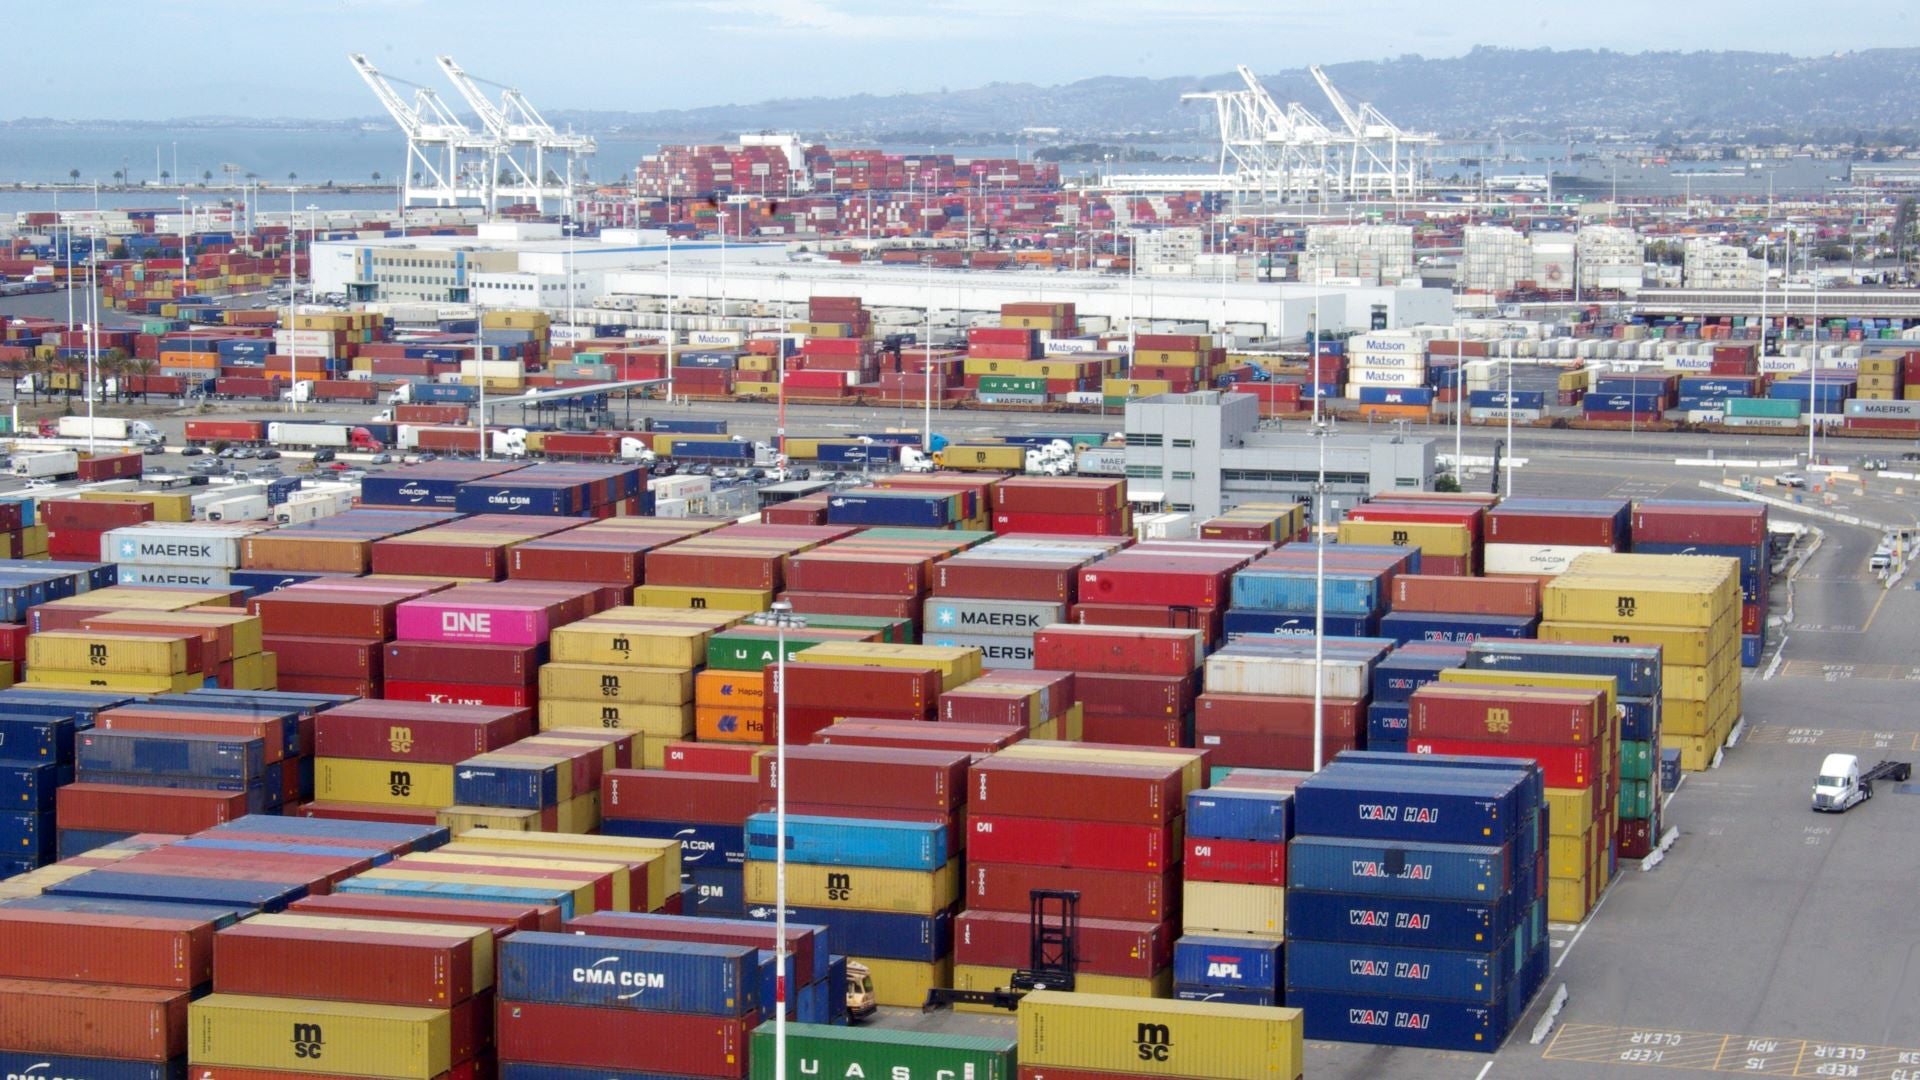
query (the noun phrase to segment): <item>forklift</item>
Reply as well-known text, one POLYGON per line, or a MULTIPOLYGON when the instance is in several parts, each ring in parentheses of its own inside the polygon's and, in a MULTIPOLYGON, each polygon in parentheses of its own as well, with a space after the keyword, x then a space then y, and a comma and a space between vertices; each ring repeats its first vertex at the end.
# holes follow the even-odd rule
POLYGON ((959 1004, 986 1006, 1013 1011, 1027 992, 1037 990, 1074 991, 1077 962, 1078 906, 1080 895, 1077 891, 1035 889, 1030 892, 1030 936, 1029 965, 1012 973, 1011 986, 988 990, 965 990, 932 987, 923 1008, 923 1013, 959 1004))

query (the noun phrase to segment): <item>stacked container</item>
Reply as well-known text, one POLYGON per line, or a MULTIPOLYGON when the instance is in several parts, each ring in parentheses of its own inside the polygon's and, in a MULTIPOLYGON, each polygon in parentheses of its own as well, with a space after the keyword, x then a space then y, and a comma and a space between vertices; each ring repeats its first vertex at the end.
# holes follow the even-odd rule
POLYGON ((1349 544, 1417 548, 1420 552, 1421 573, 1461 576, 1475 574, 1480 571, 1483 509, 1468 505, 1439 505, 1424 502, 1401 504, 1384 498, 1352 508, 1338 527, 1338 539, 1343 546, 1349 544))
POLYGON ((1131 536, 1132 526, 1127 500, 1125 480, 1088 477, 1021 477, 1010 477, 993 487, 992 527, 996 532, 1088 536, 1131 536))
MULTIPOLYGON (((1229 607, 1222 622, 1227 635, 1264 634, 1311 637, 1316 628, 1316 595, 1320 557, 1310 544, 1294 544, 1259 558, 1232 576, 1229 607)), ((1387 606, 1388 591, 1399 575, 1419 572, 1421 555, 1417 549, 1340 544, 1328 546, 1324 554, 1324 596, 1319 614, 1328 637, 1373 637, 1379 615, 1387 606)))
POLYGON ((317 801, 305 809, 309 816, 435 824, 439 811, 454 804, 455 765, 474 755, 503 747, 532 734, 531 710, 486 706, 364 701, 332 708, 316 717, 314 741, 317 801))
MULTIPOLYGON (((245 524, 151 522, 140 526, 114 529, 102 535, 98 555, 103 560, 118 564, 120 584, 225 587, 230 584, 230 572, 239 567, 243 540, 268 528, 263 525, 245 524)), ((110 506, 139 504, 101 504, 110 506)))
MULTIPOLYGON (((994 1037, 837 1026, 803 1023, 787 1025, 787 1075, 852 1077, 953 1076, 979 1080, 1016 1080, 1016 1044, 994 1037)), ((763 1025, 752 1034, 751 1075, 755 1080, 775 1080, 776 1040, 771 1025, 763 1025)))
POLYGON ((1619 551, 1627 547, 1630 525, 1630 507, 1625 500, 1597 499, 1508 498, 1487 513, 1483 562, 1488 575, 1548 576, 1562 573, 1573 559, 1583 554, 1619 551))
MULTIPOLYGON (((786 566, 787 598, 798 606, 795 596, 806 596, 808 607, 864 616, 919 620, 932 575, 931 566, 990 537, 988 533, 953 529, 873 528, 790 557, 786 566)), ((949 644, 926 635, 922 637, 930 644, 949 644)))
POLYGON ((685 907, 688 914, 739 916, 746 910, 744 897, 745 825, 760 803, 761 780, 754 772, 710 773, 690 768, 655 771, 616 770, 604 773, 601 785, 602 829, 607 835, 644 838, 674 844, 680 849, 681 887, 690 891, 685 907))
POLYGON ((1080 741, 1084 727, 1084 711, 1077 699, 1077 677, 1073 672, 1037 671, 989 671, 958 689, 940 694, 937 720, 973 724, 1012 725, 1027 732, 1031 739, 1080 741))
POLYGON ((1582 557, 1545 590, 1543 636, 1566 624, 1603 625, 1614 629, 1613 640, 1660 645, 1662 652, 1661 738, 1665 747, 1681 749, 1683 767, 1692 771, 1707 768, 1741 715, 1740 664, 1741 591, 1739 561, 1729 558, 1635 554, 1582 557))
POLYGON ((1018 1057, 1022 1080, 1044 1080, 1048 1077, 1139 1076, 1217 1080, 1298 1080, 1303 1074, 1303 1018, 1300 1010, 1186 1001, 1143 1001, 1136 998, 1038 991, 1023 998, 1018 1015, 1018 1057))
POLYGON ((29 685, 135 693, 181 693, 200 687, 208 679, 208 657, 198 634, 185 631, 163 632, 57 630, 38 628, 26 641, 26 681, 29 685))
POLYGON ((511 514, 478 513, 472 516, 373 542, 371 550, 372 571, 385 575, 429 576, 494 582, 506 576, 510 549, 517 544, 569 529, 578 523, 570 519, 511 514))
POLYGON ((306 797, 306 781, 299 714, 290 710, 234 710, 196 702, 194 694, 118 706, 96 713, 93 726, 76 740, 80 777, 89 787, 68 796, 76 819, 62 825, 62 856, 72 856, 125 836, 153 829, 144 813, 155 800, 152 795, 126 797, 124 806, 114 807, 111 792, 94 788, 149 788, 242 795, 247 812, 282 813, 306 797))
POLYGON ((379 540, 453 520, 455 515, 450 511, 357 509, 308 522, 290 525, 248 537, 241 545, 241 568, 230 575, 231 582, 256 594, 328 575, 362 575, 372 569, 372 545, 379 540))
POLYGON ((1771 558, 1768 535, 1768 511, 1765 505, 1716 501, 1659 501, 1634 504, 1632 549, 1637 553, 1717 556, 1738 559, 1742 603, 1740 625, 1742 666, 1753 667, 1759 663, 1767 621, 1771 583, 1771 558))
MULTIPOLYGON (((1465 645, 1421 643, 1398 646, 1375 664, 1371 677, 1371 698, 1368 706, 1365 748, 1372 750, 1405 752, 1406 748, 1411 694, 1421 686, 1438 679, 1442 671, 1461 666, 1466 660, 1469 651, 1465 645)), ((1401 582, 1424 580, 1416 577, 1402 577, 1401 582)))
POLYGON ((399 604, 395 617, 395 640, 384 649, 384 697, 395 700, 533 708, 549 635, 553 630, 594 614, 609 597, 600 589, 588 584, 526 581, 459 586, 399 604))
POLYGON ((1251 770, 1235 770, 1222 785, 1193 793, 1187 797, 1186 844, 1183 872, 1183 932, 1174 949, 1175 998, 1273 1006, 1282 1002, 1286 845, 1291 833, 1290 789, 1298 780, 1277 774, 1255 777, 1251 770))
POLYGON ((636 739, 636 760, 645 768, 660 768, 664 745, 694 732, 694 709, 690 702, 695 673, 707 653, 711 636, 733 623, 732 613, 619 606, 551 631, 548 642, 549 663, 541 669, 539 719, 542 730, 600 729, 632 734, 636 739))
POLYGON ((188 611, 114 612, 82 620, 78 628, 83 631, 197 635, 200 639, 204 674, 219 688, 254 691, 276 690, 280 653, 265 651, 261 620, 238 607, 224 610, 202 608, 188 611))
POLYGON ((412 465, 400 470, 370 473, 361 483, 360 505, 453 511, 458 493, 461 484, 488 480, 524 468, 524 464, 508 462, 469 462, 443 460, 412 465))
MULTIPOLYGON (((634 589, 634 604, 649 607, 692 607, 745 612, 766 611, 775 593, 785 589, 785 566, 787 557, 850 534, 852 529, 827 526, 735 525, 673 543, 647 553, 645 565, 645 584, 634 589)), ((791 597, 798 611, 809 611, 797 597, 791 597)))
POLYGON ((880 633, 866 628, 814 625, 814 620, 830 621, 832 617, 812 617, 804 627, 777 628, 753 625, 737 625, 719 630, 706 642, 706 667, 695 675, 695 735, 700 741, 747 744, 763 744, 775 741, 768 705, 769 665, 775 664, 783 637, 789 662, 802 650, 827 642, 878 641, 880 633))
POLYGON ((1147 541, 1085 566, 1080 572, 1073 621, 1090 625, 1196 629, 1202 631, 1209 646, 1223 640, 1223 613, 1230 593, 1232 576, 1268 549, 1263 542, 1210 541, 1147 541))
POLYGON ((657 519, 645 517, 619 517, 597 521, 553 535, 515 545, 509 555, 508 576, 513 579, 583 582, 628 587, 644 583, 645 555, 656 548, 718 528, 719 522, 657 519))
POLYGON ((40 715, 24 712, 0 711, 0 798, 6 809, 0 816, 0 880, 51 862, 57 857, 56 801, 58 790, 74 781, 76 715, 40 715))
POLYGON ((1312 639, 1275 635, 1250 635, 1233 641, 1205 661, 1205 690, 1196 703, 1194 745, 1211 752, 1216 765, 1276 769, 1313 769, 1341 751, 1360 747, 1365 741, 1372 670, 1393 644, 1379 639, 1327 639, 1322 647, 1325 662, 1319 665, 1321 759, 1314 760, 1316 658, 1312 639))
POLYGON ((1070 540, 995 540, 933 565, 932 595, 925 603, 923 628, 930 643, 981 648, 985 666, 991 669, 1033 669, 1033 636, 1044 626, 1066 621, 1080 567, 1108 550, 1104 542, 1078 547, 1070 540))
POLYGON ((1196 629, 1159 629, 1059 624, 1042 630, 1035 638, 1035 663, 1039 670, 1073 672, 1075 692, 1082 709, 1082 737, 1093 742, 1159 747, 1191 746, 1194 702, 1199 686, 1198 672, 1205 656, 1205 633, 1196 629))
POLYGON ((1543 867, 1545 796, 1541 772, 1528 762, 1395 754, 1348 755, 1297 786, 1293 803, 1295 835, 1288 852, 1286 999, 1304 1013, 1310 1038, 1493 1053, 1520 1019, 1548 969, 1543 867))
POLYGON ((266 648, 285 658, 277 661, 278 688, 290 691, 375 698, 381 685, 385 645, 396 635, 399 605, 445 588, 447 583, 427 580, 359 579, 329 576, 276 589, 248 601, 248 610, 260 617, 266 648))
POLYGON ((1205 540, 1226 540, 1259 542, 1274 545, 1308 537, 1307 510, 1305 504, 1252 502, 1235 505, 1220 516, 1201 523, 1198 530, 1199 538, 1205 540))
MULTIPOLYGON (((750 947, 757 950, 759 1019, 771 1019, 778 996, 777 953, 770 933, 763 922, 728 918, 610 912, 575 918, 565 925, 570 933, 659 942, 681 942, 750 947)), ((787 928, 788 1015, 805 1023, 829 1024, 846 1022, 845 958, 830 955, 827 927, 790 922, 787 928)))
POLYGON ((477 828, 502 828, 520 831, 587 833, 598 831, 601 821, 599 805, 602 776, 609 770, 634 768, 634 736, 616 731, 565 729, 548 734, 536 735, 461 762, 455 771, 454 794, 457 804, 440 812, 437 820, 456 834, 477 828))
POLYGON ((847 716, 901 720, 933 720, 940 695, 977 679, 982 672, 981 653, 976 649, 927 645, 901 645, 879 642, 825 642, 797 651, 785 669, 784 686, 775 685, 773 665, 765 671, 770 695, 769 716, 775 715, 780 697, 784 694, 788 742, 810 738, 812 733, 847 716))

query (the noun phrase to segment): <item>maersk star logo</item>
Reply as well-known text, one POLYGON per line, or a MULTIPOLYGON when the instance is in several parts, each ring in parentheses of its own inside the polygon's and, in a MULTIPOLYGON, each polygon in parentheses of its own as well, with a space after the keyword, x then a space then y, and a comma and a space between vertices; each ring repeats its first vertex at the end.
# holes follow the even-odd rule
POLYGON ((120 554, 122 558, 133 558, 136 554, 136 544, 132 541, 128 540, 120 542, 120 554))
POLYGON ((943 627, 951 627, 957 622, 957 615, 955 609, 947 606, 936 609, 935 622, 943 627))

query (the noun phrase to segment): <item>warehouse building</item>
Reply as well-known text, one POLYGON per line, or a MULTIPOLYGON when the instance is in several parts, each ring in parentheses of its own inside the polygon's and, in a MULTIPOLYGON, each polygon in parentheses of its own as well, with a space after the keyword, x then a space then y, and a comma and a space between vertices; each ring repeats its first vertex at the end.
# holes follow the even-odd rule
MULTIPOLYGON (((1137 503, 1141 491, 1161 494, 1168 510, 1205 520, 1243 502, 1288 499, 1311 503, 1317 475, 1319 449, 1316 436, 1308 432, 1261 429, 1257 400, 1250 395, 1205 391, 1157 396, 1127 403, 1125 469, 1137 503)), ((1358 501, 1386 491, 1430 489, 1436 472, 1434 440, 1390 433, 1336 433, 1326 435, 1327 519, 1330 524, 1358 501)))

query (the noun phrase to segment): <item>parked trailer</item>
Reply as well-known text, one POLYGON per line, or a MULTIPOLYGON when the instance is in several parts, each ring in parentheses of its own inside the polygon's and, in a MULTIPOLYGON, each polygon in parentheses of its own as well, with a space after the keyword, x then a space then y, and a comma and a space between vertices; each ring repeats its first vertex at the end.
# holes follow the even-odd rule
POLYGON ((312 400, 323 401, 333 401, 374 402, 377 398, 377 388, 370 381, 338 380, 326 380, 313 382, 309 395, 312 400))
POLYGON ((395 406, 391 419, 396 423, 433 426, 464 426, 468 421, 469 408, 463 405, 409 404, 395 406))
POLYGON ((31 479, 43 479, 48 480, 74 478, 79 473, 79 458, 77 452, 68 450, 13 456, 10 469, 14 475, 31 479))
POLYGON ((215 396, 219 398, 232 399, 279 400, 283 388, 278 380, 261 377, 220 377, 215 380, 215 396))
POLYGON ((550 459, 645 461, 652 459, 653 454, 643 439, 630 433, 610 432, 592 433, 555 432, 544 435, 542 453, 550 459))
POLYGON ((222 441, 239 444, 256 445, 264 443, 267 438, 267 423, 261 421, 214 420, 188 420, 185 425, 185 441, 189 444, 204 444, 222 441))
POLYGON ((135 479, 143 475, 145 457, 139 453, 102 454, 79 459, 77 473, 81 480, 92 482, 120 479, 135 479))
POLYGON ((335 424, 296 423, 274 422, 267 425, 268 442, 279 448, 324 448, 366 450, 378 450, 383 448, 381 443, 373 437, 366 428, 335 424))

